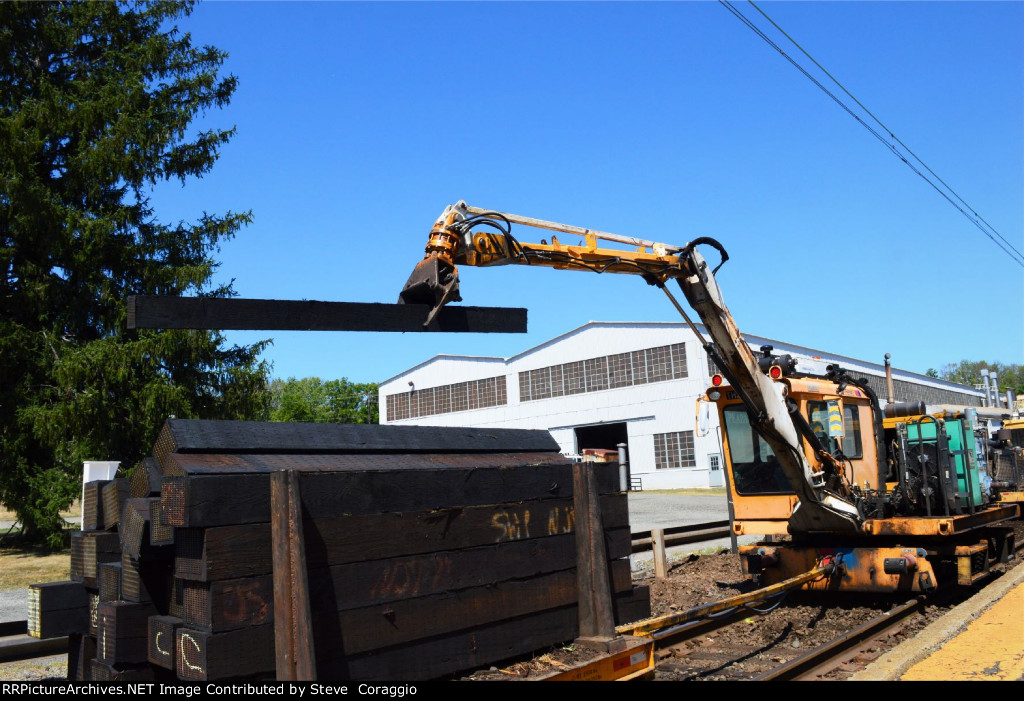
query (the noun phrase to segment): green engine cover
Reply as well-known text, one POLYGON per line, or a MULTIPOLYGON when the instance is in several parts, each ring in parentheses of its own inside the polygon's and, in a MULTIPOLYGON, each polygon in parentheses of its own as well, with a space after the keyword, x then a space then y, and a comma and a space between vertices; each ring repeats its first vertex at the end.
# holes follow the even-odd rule
POLYGON ((963 418, 931 421, 913 422, 907 424, 907 438, 910 445, 917 443, 920 439, 927 443, 937 443, 936 431, 941 427, 948 441, 948 447, 956 467, 957 493, 964 509, 968 507, 968 498, 975 507, 983 505, 980 477, 974 457, 975 452, 975 435, 963 418))

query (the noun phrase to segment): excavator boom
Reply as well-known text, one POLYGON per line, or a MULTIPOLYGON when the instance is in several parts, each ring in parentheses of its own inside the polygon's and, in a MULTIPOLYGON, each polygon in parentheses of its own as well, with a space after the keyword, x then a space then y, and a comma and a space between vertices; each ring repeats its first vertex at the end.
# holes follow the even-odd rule
POLYGON ((788 526, 792 532, 858 531, 862 520, 855 504, 825 487, 825 474, 812 468, 801 448, 801 436, 782 391, 783 386, 767 377, 740 332, 723 299, 714 274, 728 258, 723 246, 707 236, 676 246, 510 214, 471 207, 461 202, 447 207, 432 227, 423 261, 419 263, 400 294, 399 302, 431 305, 426 324, 445 303, 461 300, 457 265, 486 266, 524 264, 567 270, 583 270, 640 275, 645 281, 664 290, 698 338, 704 338, 665 286, 666 281, 676 279, 687 301, 703 323, 711 342, 704 341, 705 347, 744 402, 755 429, 769 443, 799 501, 788 526), (513 223, 583 237, 581 245, 563 245, 553 233, 550 242, 521 243, 512 234, 513 223), (722 261, 712 270, 697 249, 699 245, 708 245, 719 251, 722 261), (630 250, 598 247, 598 240, 636 247, 630 250))

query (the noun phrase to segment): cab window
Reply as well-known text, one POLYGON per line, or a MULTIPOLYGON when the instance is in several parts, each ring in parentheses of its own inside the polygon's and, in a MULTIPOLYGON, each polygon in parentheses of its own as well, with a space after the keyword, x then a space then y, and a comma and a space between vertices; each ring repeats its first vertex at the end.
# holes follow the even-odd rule
POLYGON ((747 412, 742 405, 730 405, 723 409, 726 438, 728 442, 734 487, 737 493, 741 495, 793 493, 783 471, 770 446, 752 428, 747 412))
POLYGON ((809 424, 821 443, 831 454, 835 454, 840 449, 847 458, 856 459, 863 457, 859 411, 857 405, 843 405, 844 430, 845 436, 841 438, 828 436, 828 404, 824 401, 807 401, 807 416, 809 424))
POLYGON ((807 401, 807 418, 813 432, 816 436, 823 447, 831 454, 835 453, 839 446, 837 439, 828 435, 828 430, 829 422, 827 402, 821 401, 807 401))
POLYGON ((858 459, 863 457, 863 453, 861 433, 860 414, 859 407, 855 405, 850 405, 844 404, 843 412, 844 414, 844 424, 845 436, 842 441, 843 454, 848 458, 853 459, 858 459))

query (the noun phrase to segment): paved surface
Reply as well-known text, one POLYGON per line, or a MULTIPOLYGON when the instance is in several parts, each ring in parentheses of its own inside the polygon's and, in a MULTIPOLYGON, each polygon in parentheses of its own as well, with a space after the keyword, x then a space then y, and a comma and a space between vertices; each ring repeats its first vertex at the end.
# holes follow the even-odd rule
MULTIPOLYGON (((28 593, 26 588, 21 590, 0 591, 0 622, 25 620, 27 615, 27 603, 28 593)), ((4 533, 16 522, 12 521, 0 521, 0 534, 4 533)), ((65 519, 69 524, 78 525, 81 521, 81 517, 66 517, 65 519)))
POLYGON ((899 680, 960 681, 1003 680, 1024 682, 1024 567, 1017 567, 987 586, 975 596, 951 611, 909 640, 885 654, 862 671, 850 677, 850 681, 894 681, 899 680))
POLYGON ((13 590, 0 592, 0 622, 25 620, 27 615, 27 607, 28 593, 27 589, 13 590))
POLYGON ((636 492, 628 492, 628 498, 631 530, 634 532, 683 525, 728 519, 728 509, 727 500, 724 495, 714 496, 663 494, 636 492))
MULTIPOLYGON (((725 495, 710 496, 628 492, 628 499, 631 531, 636 532, 669 527, 724 520, 728 520, 728 503, 725 495)), ((669 560, 682 557, 690 553, 711 548, 729 548, 731 544, 729 537, 709 541, 666 548, 669 560)), ((631 555, 632 570, 642 569, 652 560, 652 553, 647 552, 631 555)), ((745 536, 738 539, 739 545, 755 542, 757 537, 745 536)))

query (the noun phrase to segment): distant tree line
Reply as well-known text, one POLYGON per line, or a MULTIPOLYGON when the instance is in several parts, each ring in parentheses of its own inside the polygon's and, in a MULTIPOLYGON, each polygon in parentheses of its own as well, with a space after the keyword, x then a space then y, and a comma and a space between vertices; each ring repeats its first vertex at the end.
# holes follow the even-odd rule
POLYGON ((318 377, 307 377, 302 379, 290 378, 286 380, 274 379, 270 384, 269 417, 271 421, 316 422, 374 424, 379 423, 377 383, 354 383, 345 378, 334 380, 323 380, 318 377))
POLYGON ((986 369, 997 374, 999 389, 1003 394, 1009 388, 1019 397, 1024 397, 1024 365, 1016 364, 1006 364, 997 362, 962 360, 958 363, 951 363, 943 365, 941 369, 929 368, 925 375, 969 386, 983 384, 982 369, 986 369))

